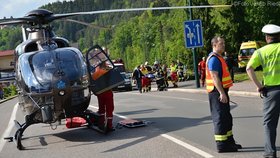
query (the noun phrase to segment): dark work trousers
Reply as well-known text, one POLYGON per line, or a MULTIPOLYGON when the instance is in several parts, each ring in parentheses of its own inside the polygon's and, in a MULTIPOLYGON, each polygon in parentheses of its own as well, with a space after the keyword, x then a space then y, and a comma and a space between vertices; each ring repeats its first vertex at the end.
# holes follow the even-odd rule
POLYGON ((280 86, 274 86, 272 87, 267 87, 268 91, 267 93, 267 97, 263 97, 263 111, 264 117, 263 115, 264 123, 263 121, 265 136, 265 154, 277 155, 276 154, 277 150, 276 149, 275 142, 276 144, 277 127, 279 119, 280 107, 280 86))
MULTIPOLYGON (((214 126, 215 138, 215 140, 217 144, 217 148, 220 149, 226 148, 229 143, 229 141, 234 141, 232 133, 232 127, 233 125, 232 116, 230 112, 230 107, 229 102, 227 103, 221 103, 219 100, 220 95, 216 88, 214 90, 207 95, 209 96, 210 108, 211 114, 214 126)), ((227 96, 229 101, 228 90, 228 89, 224 89, 227 96)))
POLYGON ((137 78, 136 80, 136 84, 138 89, 141 94, 142 92, 142 83, 141 78, 137 78))

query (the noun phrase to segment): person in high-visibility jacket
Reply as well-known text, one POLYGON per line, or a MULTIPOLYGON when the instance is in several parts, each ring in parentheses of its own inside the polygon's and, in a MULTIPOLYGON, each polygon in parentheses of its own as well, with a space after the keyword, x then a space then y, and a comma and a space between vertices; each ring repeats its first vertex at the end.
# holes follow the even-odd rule
POLYGON ((177 64, 176 66, 175 61, 172 61, 170 67, 171 74, 170 75, 172 83, 173 83, 173 87, 176 88, 178 87, 178 82, 177 84, 178 80, 178 76, 177 73, 178 69, 177 64))
MULTIPOLYGON (((113 93, 111 89, 108 90, 99 94, 95 94, 97 97, 98 101, 98 105, 99 107, 97 113, 99 114, 98 127, 102 130, 104 130, 108 132, 113 131, 115 130, 113 126, 113 116, 114 104, 113 93)), ((98 66, 96 67, 95 71, 92 75, 93 80, 96 80, 102 76, 109 71, 110 68, 106 66, 106 65, 105 61, 101 61, 103 62, 98 66)))
POLYGON ((230 112, 230 108, 228 92, 229 88, 233 85, 227 65, 222 55, 225 49, 225 42, 222 37, 216 36, 211 41, 213 51, 209 55, 206 61, 206 88, 208 92, 211 113, 213 121, 215 134, 214 137, 217 145, 217 149, 219 153, 224 152, 235 152, 243 146, 235 143, 235 141, 233 137, 232 128, 233 125, 232 116, 230 112))
POLYGON ((255 51, 252 56, 247 65, 246 69, 249 77, 253 81, 257 88, 258 92, 260 92, 263 99, 263 119, 264 117, 263 123, 265 134, 265 147, 264 158, 277 158, 277 150, 275 145, 277 132, 277 125, 279 120, 280 110, 280 79, 279 81, 280 73, 280 64, 279 66, 280 58, 280 26, 270 24, 263 26, 262 31, 265 35, 265 40, 266 38, 267 45, 255 51), (254 71, 258 66, 262 66, 263 76, 263 84, 258 80, 254 71))

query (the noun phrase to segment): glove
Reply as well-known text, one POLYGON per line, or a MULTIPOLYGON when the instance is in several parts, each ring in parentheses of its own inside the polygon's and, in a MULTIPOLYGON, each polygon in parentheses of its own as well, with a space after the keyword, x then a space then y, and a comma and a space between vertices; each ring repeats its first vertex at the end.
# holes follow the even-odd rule
POLYGON ((258 90, 260 94, 260 96, 261 98, 266 97, 267 97, 267 93, 268 91, 266 87, 263 87, 258 90))

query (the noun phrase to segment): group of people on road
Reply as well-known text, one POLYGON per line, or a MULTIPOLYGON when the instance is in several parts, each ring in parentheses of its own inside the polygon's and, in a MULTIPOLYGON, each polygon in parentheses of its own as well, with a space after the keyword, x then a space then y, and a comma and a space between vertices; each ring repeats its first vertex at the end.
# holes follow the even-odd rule
POLYGON ((139 65, 135 68, 132 74, 132 77, 136 82, 137 87, 140 93, 145 92, 147 92, 151 90, 151 79, 157 78, 158 77, 163 78, 164 86, 165 87, 169 87, 169 85, 168 81, 170 80, 172 83, 174 88, 178 88, 178 82, 184 80, 184 65, 178 59, 177 62, 173 61, 171 63, 169 67, 165 64, 161 65, 158 61, 155 61, 153 66, 149 66, 147 61, 145 64, 139 65))
MULTIPOLYGON (((279 61, 280 53, 280 26, 269 24, 263 27, 262 31, 265 35, 265 38, 268 45, 256 50, 249 61, 246 69, 249 77, 253 81, 257 88, 258 92, 260 92, 263 100, 263 121, 265 132, 265 151, 263 156, 266 158, 276 158, 277 156, 276 142, 277 128, 280 112, 280 79, 279 81, 280 71, 279 61), (263 82, 260 82, 257 78, 254 70, 260 66, 262 66, 263 76, 263 82)), ((230 69, 230 65, 222 55, 225 50, 225 40, 220 36, 216 36, 211 41, 212 51, 207 58, 206 63, 206 88, 208 92, 209 101, 210 105, 210 109, 214 127, 214 136, 216 143, 218 152, 235 152, 242 148, 241 144, 236 144, 232 131, 233 121, 230 111, 230 99, 228 93, 230 87, 233 86, 233 75, 230 69)))
POLYGON ((137 87, 140 93, 144 92, 148 92, 151 91, 151 84, 152 80, 156 78, 157 73, 162 72, 162 68, 161 68, 159 63, 156 60, 153 66, 148 65, 148 62, 145 62, 145 64, 139 65, 135 68, 132 74, 132 77, 136 82, 137 87))
POLYGON ((140 93, 145 92, 147 92, 151 90, 151 77, 150 79, 148 75, 152 70, 152 69, 148 64, 148 62, 146 62, 144 66, 143 64, 138 66, 134 69, 134 70, 132 74, 132 77, 136 82, 137 87, 140 93))

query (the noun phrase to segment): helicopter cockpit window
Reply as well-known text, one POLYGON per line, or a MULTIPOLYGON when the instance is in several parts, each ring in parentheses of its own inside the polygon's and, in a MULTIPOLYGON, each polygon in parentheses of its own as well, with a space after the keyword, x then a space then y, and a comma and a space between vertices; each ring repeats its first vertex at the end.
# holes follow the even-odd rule
POLYGON ((114 67, 112 63, 106 55, 101 50, 97 49, 90 51, 89 53, 90 59, 89 57, 89 62, 91 69, 91 73, 95 72, 96 67, 101 66, 105 67, 104 66, 104 64, 106 65, 107 69, 112 69, 114 67))
POLYGON ((24 52, 31 52, 39 50, 38 49, 37 43, 35 42, 31 42, 33 43, 28 44, 25 48, 24 52))
POLYGON ((64 40, 66 39, 58 38, 54 38, 53 40, 55 41, 58 47, 58 48, 69 47, 69 45, 68 41, 64 40))
POLYGON ((20 62, 22 69, 22 75, 26 85, 32 91, 50 91, 52 84, 57 82, 56 80, 62 79, 66 80, 71 85, 81 85, 82 81, 81 82, 82 77, 86 74, 86 67, 84 62, 82 58, 79 54, 72 50, 64 50, 62 51, 45 51, 34 53, 29 53, 21 55, 20 62), (28 63, 25 62, 28 61, 28 63))

